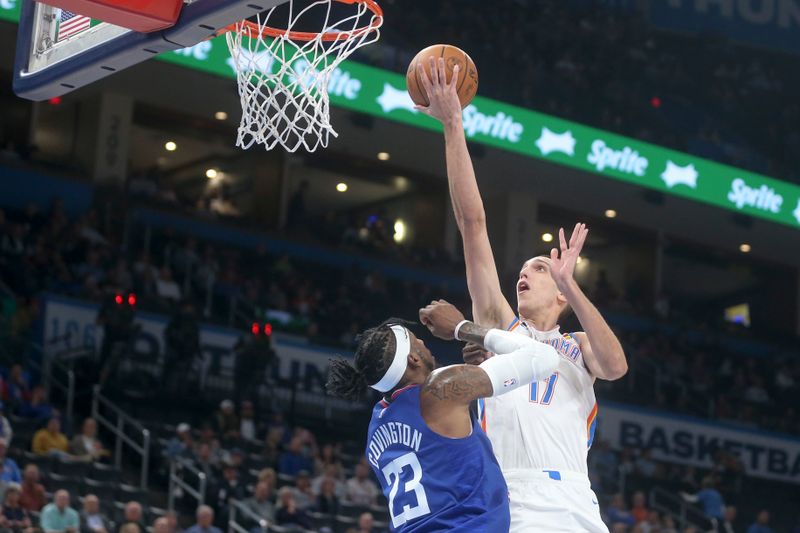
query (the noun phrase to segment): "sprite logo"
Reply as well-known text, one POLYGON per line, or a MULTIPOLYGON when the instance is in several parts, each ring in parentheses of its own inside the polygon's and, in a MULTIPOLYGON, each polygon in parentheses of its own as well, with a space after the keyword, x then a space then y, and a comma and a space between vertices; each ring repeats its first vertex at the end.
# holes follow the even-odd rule
POLYGON ((463 123, 466 134, 470 137, 480 134, 490 137, 515 143, 519 142, 524 131, 523 125, 515 120, 513 116, 500 112, 490 116, 481 113, 475 105, 471 104, 464 109, 463 114, 463 123))
POLYGON ((633 174, 640 177, 644 176, 649 163, 648 159, 642 156, 635 150, 627 146, 620 150, 616 150, 606 145, 603 140, 597 139, 591 144, 591 151, 586 160, 593 165, 599 173, 608 168, 613 169, 624 173, 633 174))
POLYGON ((741 210, 745 206, 772 213, 780 213, 784 198, 773 189, 764 184, 757 188, 749 186, 742 178, 735 178, 731 184, 731 189, 727 196, 728 200, 741 210))
POLYGON ((193 46, 177 50, 174 53, 178 55, 195 59, 201 61, 207 61, 213 46, 211 41, 205 41, 193 46))
POLYGON ((15 9, 17 5, 17 0, 0 0, 0 9, 9 10, 15 9))

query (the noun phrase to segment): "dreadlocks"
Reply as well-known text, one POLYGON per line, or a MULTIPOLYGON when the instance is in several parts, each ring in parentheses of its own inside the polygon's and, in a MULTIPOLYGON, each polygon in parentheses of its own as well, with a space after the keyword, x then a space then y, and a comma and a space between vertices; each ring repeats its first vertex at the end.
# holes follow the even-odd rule
POLYGON ((349 400, 360 400, 371 384, 378 383, 386 373, 392 361, 396 346, 396 342, 390 326, 398 325, 406 327, 414 323, 402 319, 390 318, 375 327, 366 330, 356 337, 357 346, 352 364, 348 359, 340 358, 330 360, 330 370, 326 386, 328 393, 349 400))

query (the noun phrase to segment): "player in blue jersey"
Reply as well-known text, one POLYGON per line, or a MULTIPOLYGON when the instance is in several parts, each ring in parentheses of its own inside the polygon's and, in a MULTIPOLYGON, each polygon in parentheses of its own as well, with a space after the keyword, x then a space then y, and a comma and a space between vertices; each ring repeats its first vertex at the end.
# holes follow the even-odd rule
POLYGON ((401 320, 391 319, 360 334, 353 362, 343 359, 333 360, 327 386, 329 392, 346 399, 358 399, 371 387, 384 395, 373 411, 367 437, 366 454, 388 501, 392 530, 400 532, 507 532, 510 521, 507 487, 486 436, 469 413, 468 404, 477 398, 496 396, 548 377, 558 363, 558 356, 551 346, 513 333, 480 327, 466 320, 454 306, 440 300, 420 310, 421 321, 439 336, 468 340, 507 356, 488 359, 478 366, 456 365, 436 369, 436 360, 423 342, 407 329, 401 320))

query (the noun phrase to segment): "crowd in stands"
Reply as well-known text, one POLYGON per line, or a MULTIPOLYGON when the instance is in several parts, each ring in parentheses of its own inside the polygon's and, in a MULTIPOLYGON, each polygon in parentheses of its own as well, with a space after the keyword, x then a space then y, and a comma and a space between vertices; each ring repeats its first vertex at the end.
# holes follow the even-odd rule
POLYGON ((800 90, 795 58, 783 53, 738 46, 722 37, 662 31, 653 25, 646 15, 633 8, 620 9, 617 2, 568 2, 552 0, 531 4, 514 0, 496 1, 491 9, 478 0, 447 0, 435 8, 448 17, 431 17, 432 6, 389 0, 384 7, 389 24, 383 25, 381 42, 362 50, 360 57, 402 73, 416 53, 430 44, 429 35, 437 35, 436 40, 460 46, 472 56, 480 73, 480 94, 611 131, 788 180, 800 181, 800 136, 795 125, 800 121, 800 106, 793 96, 800 90))
MULTIPOLYGON (((364 458, 361 442, 319 441, 312 431, 299 426, 291 426, 279 412, 254 418, 267 421, 251 433, 252 404, 246 400, 237 407, 226 399, 215 413, 198 416, 194 424, 183 423, 176 426, 173 437, 161 439, 165 459, 186 459, 210 478, 207 502, 214 511, 218 526, 222 526, 229 515, 232 498, 241 502, 245 510, 236 510, 240 521, 244 512, 272 523, 285 526, 298 525, 323 531, 337 520, 352 524, 354 532, 386 530, 386 504, 364 458)), ((758 506, 765 503, 760 486, 747 476, 740 460, 734 455, 721 449, 715 452, 712 467, 705 469, 677 465, 654 460, 649 449, 612 450, 608 441, 599 438, 589 454, 589 471, 592 485, 600 500, 604 519, 613 533, 700 533, 712 529, 723 532, 770 533, 770 510, 758 506), (694 510, 689 516, 692 525, 682 526, 676 509, 665 512, 664 507, 652 508, 653 500, 647 496, 654 487, 665 490, 694 510)), ((783 512, 779 522, 800 518, 785 514, 796 512, 789 494, 782 498, 775 496, 770 501, 783 512)))
MULTIPOLYGON (((185 422, 178 425, 171 439, 161 439, 165 459, 187 461, 206 476, 208 485, 206 501, 215 514, 217 526, 224 527, 232 511, 233 499, 242 503, 236 514, 246 522, 251 516, 281 526, 297 526, 320 529, 350 526, 353 532, 362 533, 386 531, 387 513, 384 500, 360 449, 352 455, 346 454, 340 442, 319 442, 313 432, 303 427, 289 425, 279 411, 267 416, 254 416, 254 405, 247 399, 236 409, 232 400, 224 400, 217 411, 209 416, 199 417, 195 427, 185 422), (267 420, 260 424, 254 420, 267 420)), ((188 470, 183 472, 189 479, 193 475, 188 470)))
MULTIPOLYGON (((593 489, 607 502, 602 508, 604 519, 612 533, 700 533, 706 531, 760 533, 779 531, 770 527, 771 515, 769 510, 762 507, 764 500, 761 487, 751 487, 752 480, 746 477, 742 463, 735 455, 720 449, 714 454, 713 465, 709 470, 666 463, 653 460, 649 449, 636 450, 628 448, 618 452, 611 449, 608 442, 600 439, 589 453, 589 471, 593 489), (691 509, 685 513, 692 525, 681 528, 673 513, 664 512, 664 508, 677 509, 668 502, 647 496, 654 487, 678 497, 691 509), (747 514, 739 513, 743 508, 747 514)), ((770 501, 792 515, 781 517, 784 524, 797 521, 792 533, 800 531, 800 516, 791 504, 791 497, 782 499, 775 497, 770 501)))
MULTIPOLYGON (((44 290, 75 295, 107 304, 103 309, 116 309, 113 295, 134 293, 138 306, 172 314, 172 323, 167 329, 167 345, 172 352, 183 351, 182 357, 190 360, 198 349, 198 320, 228 319, 232 298, 245 318, 234 325, 248 329, 258 310, 292 318, 283 326, 318 343, 351 348, 356 334, 382 316, 415 317, 421 304, 442 297, 468 311, 467 295, 420 283, 390 279, 378 271, 331 267, 264 249, 244 249, 185 237, 169 229, 153 231, 148 250, 139 241, 122 250, 120 235, 103 227, 95 210, 71 221, 57 200, 47 212, 32 206, 20 213, 0 213, 0 274, 7 285, 18 288, 20 296, 15 314, 7 318, 8 328, 17 334, 32 330, 36 306, 34 295, 44 290)), ((800 423, 795 403, 786 400, 796 397, 800 383, 800 363, 788 353, 774 359, 775 364, 764 366, 752 357, 738 356, 725 349, 718 337, 689 341, 688 334, 640 333, 620 330, 633 372, 650 375, 649 379, 636 379, 636 387, 614 386, 605 392, 616 399, 771 429, 794 432, 800 423)), ((49 419, 49 408, 36 388, 22 394, 17 384, 19 369, 13 368, 5 384, 7 401, 17 402, 27 394, 30 400, 20 407, 49 419)), ((599 305, 610 304, 609 288, 599 285, 592 290, 599 305)), ((241 367, 243 377, 263 374, 263 368, 241 367)), ((112 321, 103 310, 97 320, 106 325, 107 341, 112 321)), ((180 366, 165 368, 165 374, 181 375, 180 366)), ((661 320, 672 320, 667 311, 661 320)), ((172 376, 165 375, 165 387, 172 376)))

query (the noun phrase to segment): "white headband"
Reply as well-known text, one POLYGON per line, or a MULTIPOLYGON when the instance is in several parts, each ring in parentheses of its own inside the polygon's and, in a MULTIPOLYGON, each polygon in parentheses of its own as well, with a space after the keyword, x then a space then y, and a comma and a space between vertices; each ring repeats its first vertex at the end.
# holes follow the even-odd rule
POLYGON ((392 363, 383 378, 377 383, 370 387, 382 393, 387 392, 395 387, 401 380, 406 370, 408 358, 411 349, 410 338, 407 329, 402 326, 396 325, 390 327, 396 339, 396 351, 392 363))

